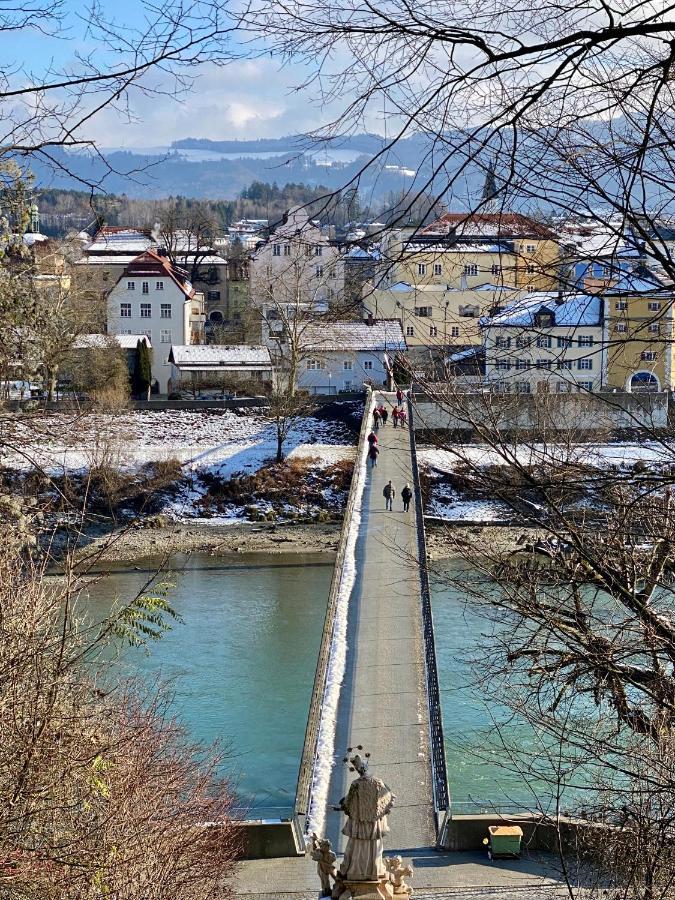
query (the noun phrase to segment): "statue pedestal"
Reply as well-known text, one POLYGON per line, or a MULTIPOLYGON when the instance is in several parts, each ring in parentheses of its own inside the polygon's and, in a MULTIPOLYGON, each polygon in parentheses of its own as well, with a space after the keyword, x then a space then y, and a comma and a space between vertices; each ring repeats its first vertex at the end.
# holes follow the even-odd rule
POLYGON ((333 892, 333 896, 334 900, 392 900, 393 896, 393 888, 391 883, 386 877, 377 881, 347 881, 337 880, 333 892))

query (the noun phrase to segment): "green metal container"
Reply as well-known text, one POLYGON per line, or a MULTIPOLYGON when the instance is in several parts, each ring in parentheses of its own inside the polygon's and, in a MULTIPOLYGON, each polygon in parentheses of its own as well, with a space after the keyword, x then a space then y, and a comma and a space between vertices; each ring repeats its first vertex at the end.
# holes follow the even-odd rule
POLYGON ((491 858, 508 857, 506 858, 519 857, 521 852, 521 844, 523 832, 520 826, 514 825, 492 825, 488 827, 489 834, 488 845, 488 852, 491 858))

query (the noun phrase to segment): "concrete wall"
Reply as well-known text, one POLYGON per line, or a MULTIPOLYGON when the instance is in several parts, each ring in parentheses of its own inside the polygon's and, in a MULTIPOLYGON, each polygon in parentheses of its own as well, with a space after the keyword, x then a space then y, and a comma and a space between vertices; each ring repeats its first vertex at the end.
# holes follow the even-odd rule
MULTIPOLYGON (((528 814, 501 815, 496 814, 458 815, 449 820, 441 836, 442 846, 446 850, 457 851, 484 850, 483 839, 488 836, 488 825, 519 825, 523 831, 522 843, 531 851, 554 851, 558 844, 558 833, 555 826, 549 822, 544 822, 538 813, 528 814)), ((585 821, 562 818, 560 824, 560 837, 564 845, 571 838, 581 825, 587 825, 585 821)))
POLYGON ((250 859, 285 858, 304 855, 305 849, 298 829, 291 820, 250 820, 240 823, 243 831, 243 858, 250 859))
POLYGON ((478 425, 488 426, 502 431, 534 429, 544 431, 567 430, 595 431, 604 429, 665 428, 668 424, 668 393, 648 394, 614 393, 565 395, 548 394, 522 396, 476 393, 438 395, 438 400, 420 395, 415 395, 415 430, 472 430, 478 425))

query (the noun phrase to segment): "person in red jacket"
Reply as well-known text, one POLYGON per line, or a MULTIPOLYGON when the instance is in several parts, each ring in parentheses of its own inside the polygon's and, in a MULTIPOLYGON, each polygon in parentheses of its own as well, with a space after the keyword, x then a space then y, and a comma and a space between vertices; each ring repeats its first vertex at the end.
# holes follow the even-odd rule
POLYGON ((377 461, 379 453, 379 448, 377 442, 370 445, 368 453, 368 457, 371 462, 371 468, 373 468, 377 465, 377 461))

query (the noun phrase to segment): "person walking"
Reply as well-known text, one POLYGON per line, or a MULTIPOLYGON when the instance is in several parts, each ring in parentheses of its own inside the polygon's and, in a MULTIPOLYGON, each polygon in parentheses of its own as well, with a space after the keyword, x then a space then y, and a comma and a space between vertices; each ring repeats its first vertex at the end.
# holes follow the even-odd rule
POLYGON ((368 453, 368 457, 371 462, 371 468, 374 468, 377 464, 377 459, 380 451, 377 442, 370 445, 368 453))
POLYGON ((393 501, 396 492, 391 480, 384 486, 383 492, 383 496, 385 497, 386 505, 386 511, 393 511, 393 501))
POLYGON ((403 508, 404 512, 409 512, 410 504, 413 494, 409 484, 407 482, 401 492, 401 498, 403 502, 403 508))
POLYGON ((393 427, 397 429, 399 418, 399 408, 395 406, 392 410, 392 415, 393 427))
POLYGON ((402 406, 403 400, 403 393, 399 386, 396 392, 396 397, 398 407, 402 406))
POLYGON ((398 414, 399 422, 401 428, 405 427, 407 423, 407 417, 404 409, 402 407, 399 411, 399 416, 398 414))
POLYGON ((380 413, 382 420, 383 425, 386 426, 388 417, 388 411, 384 405, 383 404, 380 408, 380 413))
POLYGON ((373 432, 372 432, 368 435, 367 439, 369 446, 372 447, 373 445, 378 443, 378 439, 377 435, 373 432))
POLYGON ((373 412, 374 430, 378 430, 380 424, 381 416, 379 408, 376 407, 373 412))

